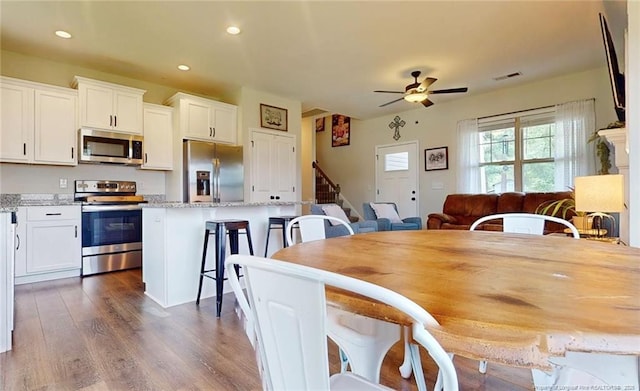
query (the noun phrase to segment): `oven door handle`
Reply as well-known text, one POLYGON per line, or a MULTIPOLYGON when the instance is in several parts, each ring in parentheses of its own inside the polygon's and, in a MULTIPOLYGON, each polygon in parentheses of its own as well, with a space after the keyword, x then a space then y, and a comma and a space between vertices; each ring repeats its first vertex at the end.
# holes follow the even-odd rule
POLYGON ((134 210, 141 210, 142 206, 138 204, 134 204, 130 205, 82 205, 82 212, 96 212, 111 211, 134 210))

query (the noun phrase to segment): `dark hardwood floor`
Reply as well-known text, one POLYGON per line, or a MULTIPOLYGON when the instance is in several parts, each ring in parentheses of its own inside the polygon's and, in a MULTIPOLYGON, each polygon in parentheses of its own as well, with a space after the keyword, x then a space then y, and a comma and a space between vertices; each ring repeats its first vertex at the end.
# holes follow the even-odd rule
MULTIPOLYGON (((16 319, 12 351, 0 354, 0 390, 260 390, 261 385, 253 351, 234 310, 233 294, 226 295, 220 320, 215 318, 215 299, 204 299, 199 307, 192 303, 163 309, 143 294, 140 269, 100 275, 16 286, 16 319)), ((533 389, 530 371, 489 363, 487 374, 477 372, 478 362, 457 357, 454 360, 462 390, 501 390, 520 391, 533 389)), ((402 359, 402 346, 398 343, 385 358, 381 382, 395 389, 416 390, 413 378, 407 380, 400 378, 397 368, 402 359)), ((432 389, 436 371, 435 366, 422 354, 429 389, 432 389)), ((330 343, 331 371, 337 371, 336 346, 330 343)))

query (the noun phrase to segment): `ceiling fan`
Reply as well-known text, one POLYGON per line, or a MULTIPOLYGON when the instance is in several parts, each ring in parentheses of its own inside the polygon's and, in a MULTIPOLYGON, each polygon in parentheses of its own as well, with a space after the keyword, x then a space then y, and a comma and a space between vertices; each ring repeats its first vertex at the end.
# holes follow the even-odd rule
POLYGON ((418 82, 418 78, 422 72, 418 71, 414 71, 410 74, 414 79, 414 83, 407 85, 404 92, 400 91, 393 91, 377 90, 373 92, 382 93, 391 93, 404 94, 404 96, 395 100, 380 105, 379 107, 383 107, 399 101, 403 99, 410 102, 421 102, 426 108, 434 104, 434 103, 427 98, 429 94, 461 93, 469 91, 467 87, 456 88, 437 90, 428 90, 428 88, 438 79, 429 77, 425 78, 421 83, 418 82))

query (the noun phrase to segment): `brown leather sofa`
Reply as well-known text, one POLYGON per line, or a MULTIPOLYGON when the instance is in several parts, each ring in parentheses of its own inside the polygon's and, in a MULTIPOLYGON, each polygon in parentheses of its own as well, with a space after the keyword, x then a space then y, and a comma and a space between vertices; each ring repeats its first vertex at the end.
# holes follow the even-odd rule
MULTIPOLYGON (((566 198, 571 198, 572 194, 569 190, 565 192, 526 193, 516 192, 510 192, 499 194, 451 194, 447 196, 443 206, 443 213, 433 213, 428 215, 427 224, 427 229, 449 229, 468 230, 473 222, 481 217, 493 214, 518 212, 525 213, 534 213, 540 204, 566 198)), ((502 231, 502 220, 491 220, 475 229, 498 231, 502 231)), ((546 222, 545 227, 545 233, 562 232, 566 227, 556 223, 546 222)), ((565 217, 570 220, 571 215, 565 217)))

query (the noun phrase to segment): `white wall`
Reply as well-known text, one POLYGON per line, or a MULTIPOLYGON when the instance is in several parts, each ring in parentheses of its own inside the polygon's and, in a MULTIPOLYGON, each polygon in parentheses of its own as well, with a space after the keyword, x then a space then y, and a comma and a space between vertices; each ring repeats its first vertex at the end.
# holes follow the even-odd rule
MULTIPOLYGON (((302 130, 300 144, 301 180, 302 200, 314 202, 315 198, 315 177, 312 163, 315 159, 315 118, 308 117, 302 119, 302 130)), ((310 207, 307 205, 303 205, 302 210, 302 214, 310 214, 310 207)))
MULTIPOLYGON (((429 213, 441 211, 445 196, 456 191, 456 124, 459 120, 492 115, 550 105, 581 99, 595 98, 597 128, 602 128, 616 119, 606 67, 596 69, 478 95, 470 91, 466 97, 456 100, 440 103, 434 98, 436 104, 428 108, 423 107, 363 121, 352 119, 350 146, 331 148, 331 130, 317 133, 317 160, 333 181, 340 184, 344 195, 359 211, 363 202, 375 200, 375 173, 374 154, 375 146, 395 143, 392 137, 394 132, 388 125, 397 114, 407 123, 400 131, 401 137, 397 142, 418 140, 420 148, 420 214, 424 220, 429 213), (426 172, 424 168, 424 148, 449 146, 449 170, 426 172), (431 189, 433 182, 442 182, 445 187, 440 190, 431 189)), ((415 107, 404 101, 396 102, 398 109, 415 107)), ((590 162, 592 173, 595 162, 595 156, 590 162)))
POLYGON ((164 172, 143 170, 128 166, 81 164, 74 167, 19 164, 0 163, 0 193, 12 194, 27 193, 73 194, 74 180, 123 180, 136 181, 138 186, 137 193, 142 195, 149 194, 165 194, 165 181, 164 172), (67 179, 68 187, 62 190, 59 186, 59 179, 67 179))

